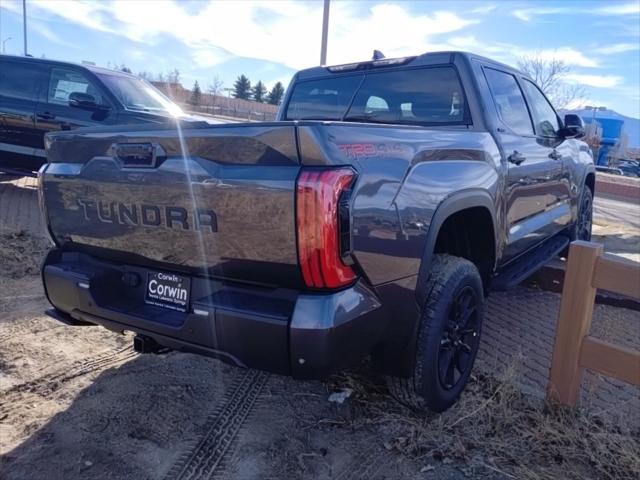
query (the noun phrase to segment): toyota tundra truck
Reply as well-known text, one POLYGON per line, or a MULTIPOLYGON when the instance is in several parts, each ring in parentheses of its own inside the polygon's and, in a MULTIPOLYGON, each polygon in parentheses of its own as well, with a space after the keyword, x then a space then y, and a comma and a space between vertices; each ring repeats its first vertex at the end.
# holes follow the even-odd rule
POLYGON ((302 70, 293 77, 275 122, 215 125, 175 121, 162 125, 116 126, 51 133, 46 136, 47 163, 39 172, 41 206, 54 245, 43 264, 42 277, 52 316, 70 325, 98 324, 116 332, 136 332, 134 347, 141 352, 173 349, 211 356, 241 367, 254 368, 300 378, 317 378, 354 365, 369 356, 375 369, 386 376, 392 395, 413 408, 443 411, 457 400, 469 377, 478 349, 488 292, 513 287, 566 248, 573 239, 590 239, 595 173, 591 151, 579 138, 584 134, 582 119, 572 114, 561 119, 538 86, 522 72, 485 58, 462 52, 441 52, 302 70))

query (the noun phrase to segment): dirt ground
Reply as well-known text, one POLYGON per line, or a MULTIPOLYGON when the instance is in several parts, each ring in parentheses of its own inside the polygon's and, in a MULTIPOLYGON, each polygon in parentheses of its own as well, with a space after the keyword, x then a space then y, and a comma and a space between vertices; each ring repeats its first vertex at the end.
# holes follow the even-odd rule
MULTIPOLYGON (((175 352, 159 355, 138 355, 131 349, 132 336, 121 336, 95 326, 69 327, 42 314, 48 307, 37 272, 39 263, 49 244, 38 221, 15 213, 28 200, 35 209, 35 194, 30 183, 15 181, 10 188, 23 199, 15 203, 0 185, 0 479, 195 479, 216 478, 261 479, 333 479, 584 478, 637 479, 640 472, 640 390, 595 376, 588 376, 578 411, 546 406, 543 397, 560 295, 525 287, 491 296, 478 362, 469 386, 458 405, 441 415, 422 415, 403 408, 390 399, 383 381, 371 372, 366 361, 359 369, 331 377, 325 381, 296 381, 285 377, 231 367, 209 358, 175 352), (352 394, 342 405, 328 401, 329 394, 346 390, 352 394)), ((597 334, 632 346, 640 344, 639 312, 633 310, 600 305, 595 309, 597 334)))

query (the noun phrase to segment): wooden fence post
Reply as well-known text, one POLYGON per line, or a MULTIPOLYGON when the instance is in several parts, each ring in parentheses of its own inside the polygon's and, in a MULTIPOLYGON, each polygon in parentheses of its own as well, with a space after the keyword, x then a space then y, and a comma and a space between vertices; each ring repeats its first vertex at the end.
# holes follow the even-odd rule
POLYGON ((592 284, 593 274, 598 257, 602 254, 602 245, 581 241, 576 241, 571 244, 564 281, 560 310, 556 330, 556 335, 549 382, 547 389, 547 397, 573 407, 577 402, 582 376, 583 368, 580 364, 580 356, 583 339, 589 332, 591 324, 596 293, 596 289, 592 284))

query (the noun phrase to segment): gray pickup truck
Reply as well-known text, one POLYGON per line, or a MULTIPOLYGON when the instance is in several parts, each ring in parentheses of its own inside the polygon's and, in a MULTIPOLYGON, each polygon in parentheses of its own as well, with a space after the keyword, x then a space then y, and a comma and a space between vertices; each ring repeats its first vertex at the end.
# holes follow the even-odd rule
POLYGON ((102 127, 46 135, 47 164, 39 171, 41 204, 55 248, 47 255, 41 274, 54 317, 69 324, 100 324, 116 332, 135 331, 134 348, 143 353, 169 348, 212 356, 239 366, 262 369, 301 378, 321 377, 371 356, 373 365, 389 379, 390 390, 399 400, 414 407, 442 412, 456 401, 467 382, 478 349, 486 296, 490 290, 511 288, 565 249, 571 240, 590 238, 595 171, 579 117, 570 114, 561 120, 538 87, 519 70, 468 53, 448 52, 303 70, 294 76, 276 122, 220 125, 172 123, 158 126, 102 127))

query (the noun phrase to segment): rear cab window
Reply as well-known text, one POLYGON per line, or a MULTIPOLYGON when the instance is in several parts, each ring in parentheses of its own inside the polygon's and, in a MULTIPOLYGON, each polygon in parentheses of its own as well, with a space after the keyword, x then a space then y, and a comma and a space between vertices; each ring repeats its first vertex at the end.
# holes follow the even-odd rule
POLYGON ((432 126, 443 125, 467 125, 471 123, 462 86, 456 70, 453 66, 440 66, 388 71, 377 71, 373 70, 336 78, 326 77, 299 82, 295 85, 285 113, 285 120, 329 120, 374 123, 420 125, 432 126))
POLYGON ((534 130, 526 103, 522 92, 517 82, 515 77, 511 74, 487 67, 484 72, 498 115, 504 124, 510 128, 515 133, 521 135, 534 135, 534 130))

